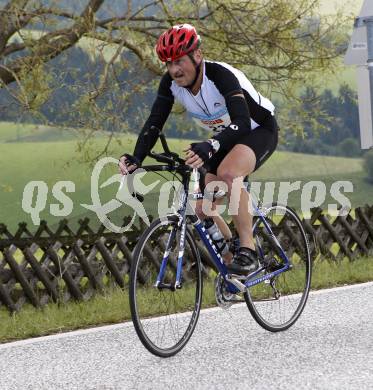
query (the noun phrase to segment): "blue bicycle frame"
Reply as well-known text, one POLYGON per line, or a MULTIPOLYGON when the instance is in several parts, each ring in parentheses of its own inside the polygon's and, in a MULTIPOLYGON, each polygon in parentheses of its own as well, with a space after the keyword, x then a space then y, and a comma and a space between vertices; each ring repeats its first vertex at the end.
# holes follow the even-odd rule
MULTIPOLYGON (((249 288, 272 278, 287 270, 291 267, 290 262, 286 254, 283 250, 279 242, 273 233, 270 226, 261 210, 254 204, 253 205, 255 212, 263 223, 267 232, 271 237, 276 246, 281 256, 284 263, 283 267, 279 269, 261 276, 257 276, 266 269, 262 266, 256 271, 249 275, 242 284, 243 277, 237 279, 234 275, 230 274, 221 256, 217 250, 202 222, 195 214, 192 217, 192 223, 197 231, 202 241, 206 247, 216 267, 227 283, 228 289, 233 294, 244 291, 249 288)), ((162 287, 176 289, 182 287, 181 278, 182 264, 185 245, 185 237, 187 221, 186 215, 188 194, 188 188, 184 184, 184 190, 179 204, 180 208, 176 215, 178 216, 179 220, 178 226, 174 226, 169 236, 162 262, 155 286, 160 288, 162 287), (170 252, 171 246, 175 238, 178 229, 181 229, 175 286, 163 285, 163 280, 170 252)), ((263 249, 259 248, 260 252, 263 249)))

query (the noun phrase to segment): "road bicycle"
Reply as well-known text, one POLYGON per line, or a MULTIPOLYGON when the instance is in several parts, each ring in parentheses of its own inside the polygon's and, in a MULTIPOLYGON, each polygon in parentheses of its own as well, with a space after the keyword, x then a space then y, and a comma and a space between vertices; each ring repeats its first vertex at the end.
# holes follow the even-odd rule
POLYGON ((162 164, 141 167, 148 172, 171 172, 180 178, 181 188, 175 212, 154 220, 139 238, 134 251, 130 274, 129 300, 133 323, 138 336, 145 347, 153 354, 162 357, 169 357, 175 355, 185 346, 192 335, 197 323, 202 303, 203 280, 214 278, 214 293, 217 304, 225 310, 237 302, 245 302, 251 314, 260 326, 271 332, 284 331, 295 323, 304 309, 309 293, 312 269, 308 239, 298 215, 289 207, 277 203, 266 206, 253 205, 255 218, 253 224, 253 233, 260 265, 259 269, 248 275, 236 275, 229 272, 222 258, 204 226, 203 222, 195 214, 190 205, 190 200, 199 196, 189 190, 195 170, 185 165, 179 155, 169 150, 164 134, 160 132, 159 136, 164 150, 162 153, 150 152, 150 156, 162 164), (196 244, 197 236, 201 240, 211 259, 212 269, 202 263, 200 254, 196 244))

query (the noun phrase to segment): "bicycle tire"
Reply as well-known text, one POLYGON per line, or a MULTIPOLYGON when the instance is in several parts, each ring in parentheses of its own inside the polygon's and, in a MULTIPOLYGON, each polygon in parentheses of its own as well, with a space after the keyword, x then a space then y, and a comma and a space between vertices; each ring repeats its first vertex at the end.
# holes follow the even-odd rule
MULTIPOLYGON (((177 227, 179 218, 175 215, 153 221, 140 238, 136 246, 131 267, 129 296, 132 319, 137 335, 144 346, 154 355, 165 358, 175 355, 186 345, 193 333, 198 320, 201 305, 203 284, 202 277, 202 267, 199 254, 190 231, 187 226, 185 237, 185 248, 183 260, 182 288, 174 291, 168 290, 160 290, 154 286, 159 270, 165 247, 161 248, 161 243, 164 238, 168 238, 170 233, 169 229, 176 229, 176 235, 172 250, 178 250, 178 235, 181 229, 177 227), (154 329, 157 325, 163 327, 161 337, 167 339, 166 346, 161 345, 162 340, 159 339, 159 330, 154 329), (151 305, 153 313, 147 313, 146 305, 151 305), (182 302, 180 306, 175 304, 178 297, 182 302), (148 269, 146 257, 150 257, 150 264, 148 269), (185 330, 181 330, 181 322, 184 326, 185 330), (173 308, 172 313, 166 311, 173 308), (152 255, 148 252, 151 247, 152 255), (163 314, 159 317, 153 317, 153 316, 163 314), (166 330, 167 324, 171 327, 166 330), (148 256, 143 256, 146 251, 148 256), (149 280, 144 280, 147 275, 149 280), (171 324, 175 319, 175 325, 171 324), (147 298, 151 302, 146 302, 147 298)), ((171 251, 165 277, 174 280, 176 272, 175 256, 172 260, 173 251, 171 251)))
MULTIPOLYGON (((268 331, 277 332, 286 330, 296 322, 304 309, 308 298, 311 283, 312 267, 308 239, 298 215, 290 207, 279 204, 272 204, 264 207, 266 220, 271 226, 272 230, 292 264, 292 268, 273 278, 275 290, 268 282, 249 288, 244 294, 245 301, 251 314, 258 324, 268 331), (283 215, 276 224, 270 213, 282 210, 283 215), (284 312, 280 313, 283 308, 284 312)), ((273 239, 268 235, 261 219, 257 218, 253 226, 254 239, 257 243, 257 251, 262 264, 269 266, 262 274, 273 271, 273 266, 280 267, 283 261, 275 247, 273 239)))

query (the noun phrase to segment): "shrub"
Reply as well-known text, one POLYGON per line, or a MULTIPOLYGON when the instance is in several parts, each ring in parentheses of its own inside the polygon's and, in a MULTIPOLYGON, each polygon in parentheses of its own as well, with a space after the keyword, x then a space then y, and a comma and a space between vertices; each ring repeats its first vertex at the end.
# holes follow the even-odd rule
POLYGON ((337 146, 337 151, 339 156, 340 155, 346 157, 356 157, 360 155, 361 155, 360 143, 355 139, 353 138, 345 138, 344 140, 340 142, 337 146))

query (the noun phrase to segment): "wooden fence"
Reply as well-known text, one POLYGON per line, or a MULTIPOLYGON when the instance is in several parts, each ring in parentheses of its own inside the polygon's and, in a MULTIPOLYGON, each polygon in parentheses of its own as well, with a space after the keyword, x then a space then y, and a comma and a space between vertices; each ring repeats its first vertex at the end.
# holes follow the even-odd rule
MULTIPOLYGON (((122 288, 126 287, 125 277, 129 271, 132 260, 132 253, 141 231, 135 228, 121 235, 106 231, 103 225, 95 232, 89 225, 89 219, 79 220, 79 229, 72 231, 67 220, 62 220, 54 232, 42 221, 38 230, 32 234, 25 223, 21 223, 16 233, 12 235, 4 224, 0 224, 0 309, 3 305, 11 312, 18 311, 27 301, 37 308, 51 302, 66 302, 70 300, 86 300, 111 285, 116 285, 122 288)), ((373 206, 364 206, 355 210, 346 216, 330 217, 322 209, 314 209, 311 218, 302 221, 310 239, 312 256, 314 260, 318 258, 327 258, 335 262, 346 257, 352 261, 361 256, 373 255, 373 206)), ((207 268, 210 264, 209 255, 199 240, 197 240, 203 263, 207 268)), ((296 251, 296 241, 286 230, 281 233, 287 235, 294 251, 296 251)), ((123 226, 127 225, 129 219, 125 219, 123 226)))

